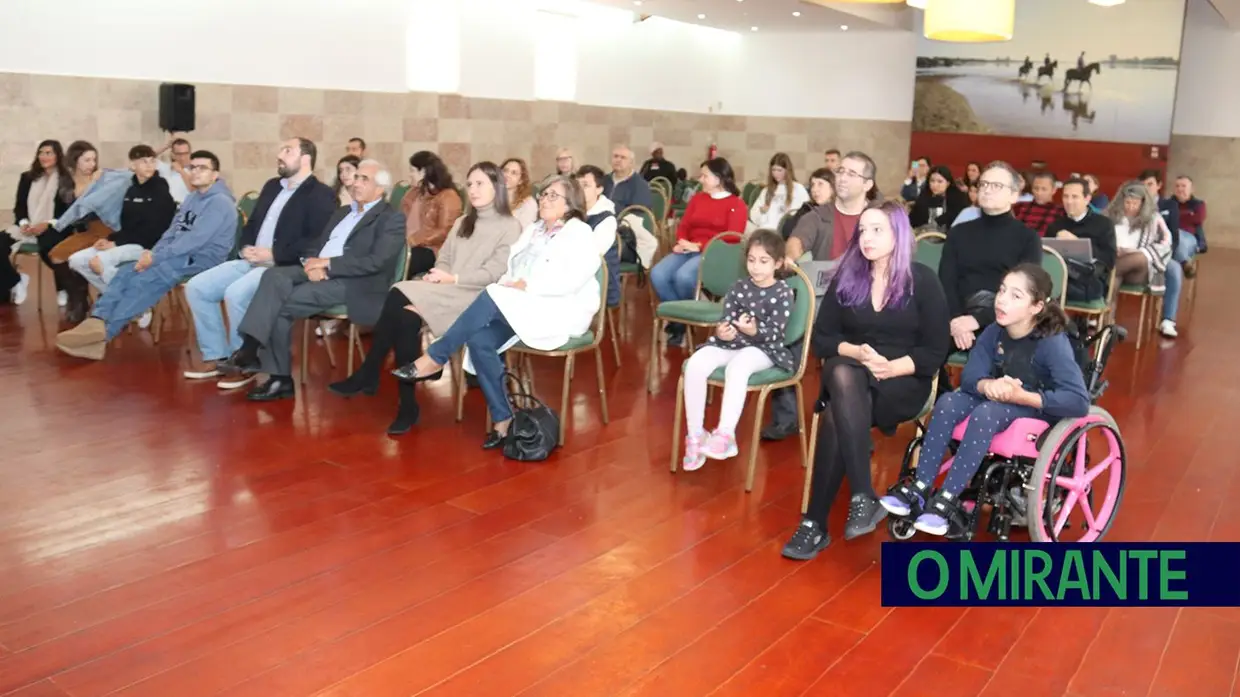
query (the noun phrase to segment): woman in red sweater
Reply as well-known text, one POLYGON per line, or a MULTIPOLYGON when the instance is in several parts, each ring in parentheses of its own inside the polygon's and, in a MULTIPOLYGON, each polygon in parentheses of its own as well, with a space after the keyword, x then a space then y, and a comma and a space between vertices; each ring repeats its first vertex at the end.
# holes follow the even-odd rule
MULTIPOLYGON (((672 252, 659 261, 650 271, 650 281, 660 301, 685 300, 692 299, 696 288, 702 249, 715 236, 724 232, 744 232, 748 218, 747 207, 739 195, 731 165, 723 158, 715 158, 702 163, 698 177, 702 190, 690 200, 677 229, 677 240, 672 252)), ((668 345, 682 345, 685 327, 679 324, 668 324, 668 345)))

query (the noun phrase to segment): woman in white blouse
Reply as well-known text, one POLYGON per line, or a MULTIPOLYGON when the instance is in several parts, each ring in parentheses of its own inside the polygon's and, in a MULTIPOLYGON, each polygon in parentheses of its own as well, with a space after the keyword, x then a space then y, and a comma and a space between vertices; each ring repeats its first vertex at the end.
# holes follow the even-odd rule
POLYGON ((1115 198, 1110 201, 1105 213, 1115 224, 1117 255, 1115 269, 1117 280, 1124 284, 1148 284, 1153 291, 1164 289, 1164 273, 1171 254, 1171 234, 1157 207, 1157 203, 1141 181, 1130 181, 1121 186, 1115 198))
POLYGON ((782 152, 775 155, 770 159, 767 182, 751 209, 749 219, 752 229, 768 229, 777 230, 780 222, 785 214, 796 211, 810 198, 807 189, 797 181, 792 163, 788 155, 782 152))
POLYGON ((538 220, 529 225, 511 248, 507 270, 497 283, 491 284, 417 360, 394 371, 398 378, 416 382, 437 379, 455 351, 466 346, 495 426, 482 445, 485 450, 503 446, 513 414, 505 387, 502 351, 517 341, 537 350, 553 350, 588 331, 600 304, 600 290, 596 276, 601 262, 593 231, 586 222, 583 190, 573 177, 558 176, 548 179, 539 196, 538 220))

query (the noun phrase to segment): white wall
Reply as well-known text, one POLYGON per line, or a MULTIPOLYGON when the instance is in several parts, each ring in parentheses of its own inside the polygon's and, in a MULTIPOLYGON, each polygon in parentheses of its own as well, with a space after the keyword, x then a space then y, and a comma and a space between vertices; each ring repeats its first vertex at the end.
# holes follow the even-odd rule
POLYGON ((1188 0, 1188 10, 1185 25, 1172 132, 1176 134, 1227 137, 1240 137, 1240 74, 1235 68, 1240 65, 1240 33, 1227 27, 1222 18, 1207 0, 1188 0))
POLYGON ((0 71, 9 72, 239 84, 391 91, 404 91, 406 0, 105 0, 0 0, 0 71))
POLYGON ((400 92, 414 90, 513 100, 555 99, 593 105, 704 113, 907 121, 911 118, 916 40, 911 32, 734 33, 654 18, 635 24, 631 13, 573 0, 0 0, 0 72, 400 92), (86 47, 83 51, 59 50, 60 43, 86 47), (574 27, 574 42, 556 39, 574 27))

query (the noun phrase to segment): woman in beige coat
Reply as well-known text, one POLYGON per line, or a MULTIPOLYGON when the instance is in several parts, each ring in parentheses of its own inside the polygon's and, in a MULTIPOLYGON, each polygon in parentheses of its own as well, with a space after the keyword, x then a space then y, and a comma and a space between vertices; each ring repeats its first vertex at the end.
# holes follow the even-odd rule
MULTIPOLYGON (((372 395, 377 392, 381 367, 390 352, 394 351, 397 365, 406 365, 422 354, 421 332, 425 325, 435 335, 441 335, 487 286, 498 280, 506 271, 510 248, 521 234, 520 223, 511 215, 502 170, 492 162, 480 162, 470 169, 467 178, 467 194, 471 207, 470 212, 456 221, 444 242, 434 267, 421 279, 397 283, 387 297, 380 318, 373 331, 373 345, 359 369, 345 380, 328 385, 331 391, 341 396, 372 395)), ((412 382, 399 382, 399 412, 388 430, 388 435, 400 435, 409 431, 418 421, 419 411, 412 382)))

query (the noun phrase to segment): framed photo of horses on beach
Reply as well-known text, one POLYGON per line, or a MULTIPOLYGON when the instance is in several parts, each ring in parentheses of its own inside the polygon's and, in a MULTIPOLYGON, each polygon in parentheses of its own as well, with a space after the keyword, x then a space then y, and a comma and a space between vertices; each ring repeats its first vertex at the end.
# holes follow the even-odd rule
POLYGON ((997 43, 952 43, 919 39, 913 131, 960 133, 1132 143, 1169 143, 1171 133, 1186 0, 1134 0, 1107 7, 1080 0, 1017 0, 1014 38, 997 43))

